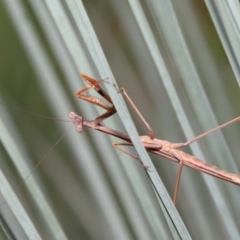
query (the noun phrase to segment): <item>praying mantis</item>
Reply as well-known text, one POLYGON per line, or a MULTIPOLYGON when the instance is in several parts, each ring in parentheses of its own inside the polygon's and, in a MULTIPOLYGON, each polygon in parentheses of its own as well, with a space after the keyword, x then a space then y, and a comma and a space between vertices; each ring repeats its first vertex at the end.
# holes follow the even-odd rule
MULTIPOLYGON (((179 164, 174 191, 173 202, 176 205, 177 198, 181 174, 183 166, 186 166, 210 175, 237 185, 240 185, 240 176, 236 174, 230 173, 195 157, 178 149, 184 147, 185 147, 211 133, 227 126, 240 120, 240 117, 235 118, 196 137, 184 143, 173 143, 155 138, 154 132, 131 99, 124 88, 118 88, 114 85, 116 91, 123 94, 129 102, 149 132, 149 136, 139 136, 140 140, 147 151, 178 163, 179 164)), ((117 137, 126 141, 125 143, 119 142, 112 142, 113 147, 129 155, 142 163, 142 164, 148 171, 148 166, 144 165, 139 158, 122 149, 121 146, 133 146, 130 137, 126 134, 110 129, 101 125, 102 121, 116 113, 116 110, 110 97, 101 87, 100 85, 103 80, 97 80, 81 73, 81 77, 90 85, 80 90, 76 94, 77 97, 84 100, 101 107, 107 111, 105 113, 98 117, 89 124, 89 121, 83 120, 83 118, 74 113, 70 113, 70 117, 76 126, 78 132, 82 132, 82 126, 84 125, 117 137), (93 89, 99 93, 111 106, 106 105, 103 101, 96 97, 84 95, 83 93, 90 89, 93 89)))
MULTIPOLYGON (((149 134, 148 136, 141 136, 139 137, 143 145, 148 152, 158 155, 179 164, 174 191, 173 202, 176 205, 181 174, 183 166, 186 166, 210 175, 235 184, 240 186, 240 176, 236 174, 230 173, 215 166, 211 165, 204 161, 197 158, 178 149, 189 145, 195 141, 209 134, 235 122, 240 121, 240 116, 223 124, 184 143, 173 143, 155 138, 154 132, 150 126, 135 105, 123 87, 119 89, 115 86, 117 92, 122 93, 127 99, 148 130, 149 134)), ((126 142, 113 142, 112 146, 117 149, 139 161, 147 171, 149 167, 144 165, 138 157, 131 154, 121 148, 121 146, 133 146, 131 139, 127 134, 111 129, 105 126, 101 125, 102 121, 108 118, 117 112, 109 95, 102 89, 100 84, 105 80, 97 80, 81 73, 81 77, 90 85, 76 92, 76 97, 89 102, 106 110, 107 111, 93 120, 86 120, 72 111, 69 115, 78 132, 83 132, 83 126, 114 136, 125 141, 126 142), (97 97, 86 95, 83 93, 93 88, 101 97, 107 101, 110 105, 107 104, 97 97)))

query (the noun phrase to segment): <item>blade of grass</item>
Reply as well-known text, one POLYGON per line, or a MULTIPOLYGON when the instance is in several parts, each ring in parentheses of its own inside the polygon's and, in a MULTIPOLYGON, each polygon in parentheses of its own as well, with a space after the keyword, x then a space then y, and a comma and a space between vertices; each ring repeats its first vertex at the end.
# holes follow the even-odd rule
POLYGON ((221 1, 209 0, 205 0, 207 6, 219 35, 228 58, 234 72, 239 85, 240 87, 240 29, 240 17, 239 12, 240 10, 238 1, 227 1, 225 0, 221 1))

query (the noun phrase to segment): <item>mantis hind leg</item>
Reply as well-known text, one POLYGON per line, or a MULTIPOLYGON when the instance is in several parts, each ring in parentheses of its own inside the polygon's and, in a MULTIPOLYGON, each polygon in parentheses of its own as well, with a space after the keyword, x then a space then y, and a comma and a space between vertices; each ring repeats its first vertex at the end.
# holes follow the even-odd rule
POLYGON ((180 181, 183 165, 183 160, 181 156, 176 152, 178 151, 172 150, 171 149, 170 153, 179 160, 179 165, 178 169, 177 174, 175 185, 174 195, 173 197, 173 201, 174 205, 176 205, 178 192, 179 188, 180 181))

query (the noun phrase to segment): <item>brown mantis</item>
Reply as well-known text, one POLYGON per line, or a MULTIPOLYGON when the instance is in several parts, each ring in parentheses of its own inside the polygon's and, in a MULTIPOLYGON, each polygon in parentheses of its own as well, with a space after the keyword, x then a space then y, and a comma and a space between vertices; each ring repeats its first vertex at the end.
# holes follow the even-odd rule
MULTIPOLYGON (((240 121, 240 117, 238 117, 221 125, 194 138, 184 143, 173 143, 155 138, 153 130, 139 111, 127 93, 124 88, 117 89, 115 85, 116 91, 123 93, 148 130, 149 134, 148 136, 140 136, 140 140, 147 151, 166 158, 175 162, 179 163, 178 171, 176 180, 173 201, 175 205, 176 203, 179 186, 181 174, 183 166, 186 166, 202 172, 206 173, 210 175, 235 184, 240 186, 240 176, 236 174, 230 173, 215 166, 211 165, 204 161, 197 158, 196 157, 179 150, 179 148, 184 147, 189 145, 195 141, 209 134, 235 122, 240 121)), ((109 95, 101 88, 100 83, 104 80, 96 80, 84 74, 81 74, 82 77, 90 86, 84 88, 77 92, 76 95, 78 98, 82 99, 99 106, 107 110, 104 114, 96 118, 90 125, 80 117, 74 113, 70 113, 70 116, 76 126, 78 131, 82 131, 82 125, 88 126, 100 131, 110 134, 127 141, 127 143, 119 143, 113 142, 112 145, 116 148, 125 153, 142 162, 139 158, 123 150, 120 146, 133 146, 129 136, 128 135, 102 126, 100 122, 114 114, 116 110, 114 106, 109 106, 99 99, 95 97, 91 96, 87 96, 82 93, 92 88, 96 90, 101 96, 111 104, 113 104, 111 99, 109 95)))
MULTIPOLYGON (((152 128, 151 128, 123 88, 117 89, 118 92, 122 92, 126 97, 149 131, 149 136, 140 136, 140 140, 147 151, 163 157, 175 162, 179 163, 179 166, 176 181, 173 202, 176 203, 180 180, 182 169, 184 165, 197 170, 238 185, 240 185, 240 175, 230 173, 207 163, 191 155, 177 149, 187 146, 193 142, 215 131, 240 120, 240 116, 211 130, 196 137, 191 140, 184 143, 171 143, 167 141, 156 139, 152 128)), ((143 164, 139 158, 123 150, 120 146, 133 146, 131 139, 127 134, 117 131, 101 125, 101 122, 117 112, 110 97, 101 87, 99 84, 105 80, 96 80, 82 73, 81 77, 90 85, 80 90, 76 94, 77 97, 93 104, 97 105, 106 110, 106 112, 98 117, 94 120, 86 120, 72 112, 69 115, 78 132, 82 132, 83 126, 91 128, 119 138, 127 142, 121 143, 113 142, 112 145, 119 150, 129 155, 142 163, 142 165, 147 169, 149 168, 143 164), (100 98, 95 97, 82 94, 90 89, 93 89, 99 93, 111 106, 105 103, 100 98)), ((38 165, 40 164, 41 160, 38 165)))

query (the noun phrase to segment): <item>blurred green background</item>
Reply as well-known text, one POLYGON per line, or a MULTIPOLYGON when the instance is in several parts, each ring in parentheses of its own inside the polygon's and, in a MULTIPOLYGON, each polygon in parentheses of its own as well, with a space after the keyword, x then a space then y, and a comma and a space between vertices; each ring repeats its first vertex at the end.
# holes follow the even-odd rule
MULTIPOLYGON (((125 88, 143 115, 152 127, 157 138, 177 142, 185 142, 192 133, 196 136, 239 115, 239 86, 218 33, 214 25, 212 16, 204 1, 121 1, 108 0, 98 1, 82 1, 118 85, 125 88), (154 40, 158 51, 151 51, 141 30, 145 22, 150 25, 143 28, 152 30, 146 35, 154 37, 148 41, 153 45, 154 40), (162 73, 154 54, 158 57, 159 51, 168 72, 162 73), (141 8, 145 18, 136 19, 134 14, 141 14, 141 8), (168 85, 163 76, 169 74, 171 81, 168 85), (175 88, 176 94, 171 91, 171 85, 175 88), (175 14, 168 10, 170 5, 175 14), (179 104, 182 108, 176 109, 179 104)), ((80 135, 73 130, 49 153, 44 161, 33 174, 67 239, 111 239, 126 236, 130 239, 140 239, 134 221, 129 216, 124 200, 128 198, 118 185, 121 181, 129 183, 129 187, 143 220, 144 230, 151 239, 173 239, 146 174, 139 163, 111 148, 111 141, 118 141, 101 133, 86 129, 80 135), (146 188, 159 219, 151 221, 134 188, 146 188), (118 214, 119 220, 123 225, 124 233, 117 233, 106 218, 108 209, 102 205, 105 200, 104 196, 109 200, 118 214), (131 171, 137 171, 145 186, 132 186, 131 171), (107 162, 115 163, 120 175, 109 170, 107 162), (125 177, 124 181, 120 178, 113 179, 113 175, 125 177), (89 167, 90 162, 95 165, 95 171, 89 167), (107 196, 103 189, 109 191, 107 196), (126 165, 129 160, 131 166, 126 165)), ((74 93, 85 85, 78 75, 82 72, 98 79, 102 77, 84 42, 84 31, 80 32, 73 16, 73 10, 68 6, 81 1, 41 2, 42 8, 37 8, 37 4, 30 1, 16 1, 0 2, 0 92, 1 102, 32 112, 66 120, 70 111, 74 111, 88 119, 93 119, 101 112, 89 104, 75 98, 74 93), (79 51, 73 44, 70 52, 63 36, 69 33, 62 17, 56 23, 55 13, 66 17, 83 53, 77 63, 73 55, 79 51), (23 9, 27 22, 20 23, 17 17, 23 9), (29 26, 33 30, 35 38, 25 30, 29 26), (61 12, 56 6, 61 6, 61 12), (56 33, 50 31, 55 28, 56 33)), ((239 235, 240 217, 239 207, 240 187, 206 176, 194 170, 184 168, 182 175, 177 205, 177 209, 188 231, 193 239, 237 239, 239 235)), ((31 170, 68 128, 71 124, 46 120, 0 105, 0 114, 9 132, 9 136, 13 138, 28 166, 31 170)), ((189 153, 205 159, 209 163, 231 172, 238 173, 240 168, 239 153, 240 133, 239 122, 217 133, 200 140, 196 147, 184 149, 189 153)), ((40 210, 38 205, 24 185, 17 193, 37 230, 43 239, 57 239, 53 229, 45 219, 44 209, 40 210)), ((173 196, 177 168, 177 164, 151 155, 154 164, 169 194, 173 196)), ((0 152, 0 167, 14 188, 18 188, 21 178, 11 159, 3 143, 0 152)), ((133 120, 140 135, 147 135, 147 131, 138 117, 127 104, 133 120)), ((117 115, 103 123, 124 132, 126 131, 117 115)), ((12 220, 6 220, 11 229, 17 226, 12 220)), ((232 48, 233 54, 239 58, 240 50, 232 48)), ((112 221, 118 223, 113 214, 112 221)), ((214 5, 215 1, 205 1, 214 5)), ((224 19, 220 13, 219 21, 224 19)), ((0 238, 5 239, 4 232, 0 238)), ((6 204, 1 207, 3 212, 6 204)))

